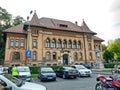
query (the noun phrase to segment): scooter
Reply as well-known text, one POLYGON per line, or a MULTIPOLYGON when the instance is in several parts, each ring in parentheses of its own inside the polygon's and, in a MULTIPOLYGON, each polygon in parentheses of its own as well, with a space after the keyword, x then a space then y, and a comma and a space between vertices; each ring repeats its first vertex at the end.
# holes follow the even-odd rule
POLYGON ((96 79, 97 81, 97 83, 95 87, 95 90, 120 90, 120 75, 117 75, 113 77, 112 76, 108 77, 106 77, 102 75, 98 75, 96 79))

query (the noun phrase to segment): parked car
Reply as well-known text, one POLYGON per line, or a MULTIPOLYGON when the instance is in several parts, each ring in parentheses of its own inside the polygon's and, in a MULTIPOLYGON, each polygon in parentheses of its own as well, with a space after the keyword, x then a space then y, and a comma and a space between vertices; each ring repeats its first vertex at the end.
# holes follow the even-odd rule
POLYGON ((9 67, 0 67, 0 74, 7 73, 8 73, 8 71, 9 67))
POLYGON ((30 82, 26 82, 22 80, 12 76, 13 75, 7 74, 1 74, 0 76, 0 80, 4 82, 4 85, 7 85, 5 86, 10 88, 7 90, 47 90, 45 86, 38 84, 30 82))
POLYGON ((58 70, 56 71, 56 75, 59 77, 61 77, 65 79, 66 78, 76 78, 78 74, 78 71, 75 69, 71 67, 66 67, 65 66, 58 68, 58 70))
POLYGON ((91 69, 91 66, 89 64, 86 63, 82 64, 82 65, 88 69, 91 69))
POLYGON ((19 72, 18 78, 23 80, 30 81, 31 81, 31 75, 30 68, 27 66, 18 66, 17 68, 18 70, 18 74, 19 72))
POLYGON ((74 65, 70 66, 76 69, 77 70, 78 70, 80 78, 82 76, 89 76, 90 77, 92 73, 93 72, 89 69, 88 69, 82 65, 74 65))
POLYGON ((52 80, 56 81, 56 73, 54 71, 51 67, 41 67, 39 71, 39 76, 38 77, 41 81, 46 80, 52 80))

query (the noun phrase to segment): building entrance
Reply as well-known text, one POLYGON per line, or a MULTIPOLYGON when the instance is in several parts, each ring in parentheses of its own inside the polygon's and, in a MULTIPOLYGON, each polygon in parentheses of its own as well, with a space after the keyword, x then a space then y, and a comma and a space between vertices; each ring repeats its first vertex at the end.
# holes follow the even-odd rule
POLYGON ((68 65, 68 54, 64 54, 63 57, 63 65, 68 65))

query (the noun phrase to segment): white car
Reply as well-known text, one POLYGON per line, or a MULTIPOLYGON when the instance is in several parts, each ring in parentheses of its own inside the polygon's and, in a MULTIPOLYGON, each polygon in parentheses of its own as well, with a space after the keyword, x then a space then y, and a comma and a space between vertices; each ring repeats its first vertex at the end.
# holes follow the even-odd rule
POLYGON ((4 82, 4 85, 11 88, 10 90, 47 90, 45 86, 38 84, 30 82, 26 82, 22 80, 16 78, 8 74, 3 74, 1 75, 0 76, 0 81, 4 82))
POLYGON ((79 75, 78 74, 79 77, 84 76, 89 76, 90 77, 92 73, 92 71, 91 70, 86 68, 82 65, 73 65, 71 67, 75 68, 77 71, 78 69, 79 75))
POLYGON ((26 81, 31 81, 31 75, 30 68, 27 66, 19 66, 17 67, 18 71, 18 74, 19 72, 18 78, 26 81))

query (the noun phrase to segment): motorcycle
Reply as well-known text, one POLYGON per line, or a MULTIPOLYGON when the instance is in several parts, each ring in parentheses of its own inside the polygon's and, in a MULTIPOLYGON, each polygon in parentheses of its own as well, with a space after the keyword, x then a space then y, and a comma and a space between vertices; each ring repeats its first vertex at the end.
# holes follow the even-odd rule
POLYGON ((98 75, 96 79, 97 83, 95 87, 95 90, 120 90, 120 75, 116 75, 113 77, 114 76, 106 77, 102 75, 98 75))

